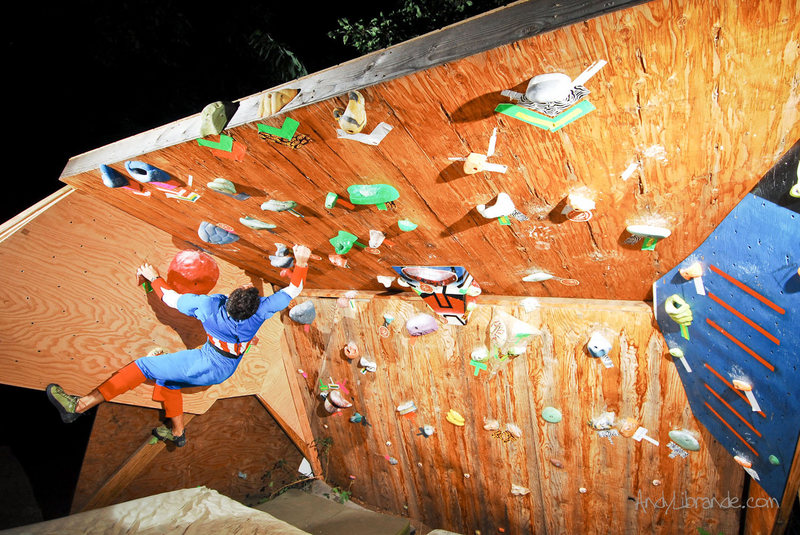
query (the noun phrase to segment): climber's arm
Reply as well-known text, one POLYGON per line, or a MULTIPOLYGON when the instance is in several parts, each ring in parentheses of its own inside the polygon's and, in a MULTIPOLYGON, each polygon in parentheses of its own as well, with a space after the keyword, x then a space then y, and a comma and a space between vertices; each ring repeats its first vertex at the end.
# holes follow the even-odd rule
POLYGON ((170 288, 166 281, 160 276, 155 268, 149 264, 145 263, 137 269, 137 275, 144 277, 150 282, 156 294, 164 303, 173 308, 178 308, 177 304, 178 300, 182 295, 170 288))

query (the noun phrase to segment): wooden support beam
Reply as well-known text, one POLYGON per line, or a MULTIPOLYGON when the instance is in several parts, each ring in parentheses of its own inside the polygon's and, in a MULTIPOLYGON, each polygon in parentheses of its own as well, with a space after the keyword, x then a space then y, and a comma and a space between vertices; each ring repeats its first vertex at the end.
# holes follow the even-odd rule
POLYGON ((784 535, 792 510, 795 501, 798 500, 798 493, 800 490, 800 441, 798 441, 788 479, 781 504, 772 530, 771 535, 784 535))
MULTIPOLYGON (((148 439, 123 463, 121 467, 112 474, 95 493, 81 510, 85 511, 100 508, 112 504, 115 497, 151 463, 167 445, 160 441, 155 444, 150 444, 148 439)), ((184 414, 184 423, 186 428, 195 416, 191 414, 184 414)))

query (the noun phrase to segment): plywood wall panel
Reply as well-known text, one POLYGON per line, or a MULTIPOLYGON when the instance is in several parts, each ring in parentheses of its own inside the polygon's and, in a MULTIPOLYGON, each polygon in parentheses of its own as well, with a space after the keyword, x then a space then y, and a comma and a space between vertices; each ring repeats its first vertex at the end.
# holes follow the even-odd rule
POLYGON ((351 486, 355 497, 377 507, 406 514, 427 524, 463 533, 496 531, 501 527, 510 533, 672 533, 702 528, 726 532, 737 529, 740 510, 699 507, 669 510, 653 505, 661 498, 678 504, 682 497, 741 496, 743 476, 713 438, 703 433, 691 415, 674 368, 645 303, 539 300, 540 307, 526 312, 517 298, 498 298, 478 307, 466 327, 442 326, 436 333, 412 339, 403 326, 412 314, 428 311, 421 301, 407 296, 391 298, 361 294, 343 308, 334 299, 313 297, 318 315, 308 332, 286 319, 292 358, 306 376, 300 380, 315 437, 333 438, 327 472, 331 485, 351 486), (474 377, 468 356, 478 344, 488 344, 488 323, 503 310, 540 328, 543 333, 529 344, 527 354, 506 363, 489 360, 489 369, 474 377), (617 418, 632 417, 662 444, 658 446, 622 437, 602 438, 586 422, 605 411, 615 411, 617 418), (669 458, 668 431, 685 427, 700 432, 702 449, 686 458, 669 458), (321 408, 320 379, 327 385, 332 380, 346 387, 354 407, 332 416, 321 408), (607 369, 586 354, 585 345, 593 331, 600 330, 615 343, 611 355, 615 367, 607 369), (345 359, 341 348, 351 339, 378 364, 377 372, 361 374, 356 362, 345 359), (489 418, 521 427, 523 438, 504 441, 482 427, 489 418), (560 408, 565 419, 559 424, 547 424, 540 416, 545 405, 560 408), (376 333, 385 312, 394 315, 390 337, 384 339, 376 333), (395 408, 405 400, 414 400, 418 410, 410 417, 398 416, 395 408), (444 419, 451 408, 465 416, 466 427, 455 427, 444 419), (437 431, 427 439, 419 434, 419 426, 433 425, 437 431), (366 416, 369 426, 348 421, 354 411, 366 416), (512 496, 511 484, 529 488, 529 495, 512 496))
MULTIPOLYGON (((2 312, 0 316, 0 381, 6 384, 42 390, 51 382, 58 382, 70 393, 85 394, 135 357, 146 355, 155 345, 173 351, 200 346, 206 339, 198 321, 169 308, 137 284, 135 269, 144 262, 152 263, 164 276, 176 252, 193 247, 90 196, 66 187, 59 197, 40 213, 9 230, 0 244, 0 262, 3 266, 2 312)), ((233 376, 223 386, 186 389, 185 407, 188 412, 203 413, 217 398, 246 395, 261 392, 282 328, 279 318, 271 318, 258 333, 262 342, 254 346, 233 376)), ((253 282, 269 295, 273 287, 217 257, 221 277, 213 291, 226 293, 246 282, 253 282)), ((153 407, 162 405, 151 400, 152 386, 143 385, 114 399, 122 403, 153 407)), ((295 416, 293 403, 288 402, 275 404, 275 411, 289 410, 288 416, 295 416)))
MULTIPOLYGON (((324 261, 312 266, 310 288, 380 290, 375 278, 393 265, 432 264, 466 264, 488 294, 648 300, 652 282, 696 247, 800 135, 800 93, 795 79, 800 66, 800 31, 792 21, 800 6, 797 0, 749 3, 655 0, 377 83, 364 72, 369 133, 381 121, 394 127, 377 148, 337 138, 331 110, 347 103, 343 94, 258 121, 279 128, 288 116, 300 122, 299 132, 312 140, 296 150, 259 139, 255 122, 225 131, 248 149, 241 162, 219 157, 193 140, 138 156, 185 181, 191 175, 200 198, 195 204, 166 199, 160 192, 146 198, 102 187, 97 169, 64 176, 63 180, 186 241, 197 242, 197 227, 204 220, 229 224, 240 233, 241 241, 225 246, 201 244, 222 257, 275 283, 281 282, 279 270, 265 264, 276 243, 305 242, 324 258, 333 250, 328 242, 340 229, 352 232, 366 242, 369 228, 383 230, 396 244, 375 257, 355 248, 348 255, 352 270, 339 269, 324 261), (494 112, 504 89, 524 90, 531 76, 556 70, 575 77, 598 58, 609 63, 587 83, 588 99, 597 109, 554 133, 494 112), (327 191, 345 195, 347 186, 361 183, 394 184, 401 196, 394 210, 323 208, 327 191), (497 152, 490 161, 510 166, 507 173, 464 174, 459 163, 447 158, 485 151, 493 129, 498 128, 497 152), (489 202, 500 192, 507 192, 529 220, 502 226, 479 216, 474 206, 489 202), (625 243, 627 224, 661 223, 674 233, 650 252, 625 243), (574 224, 560 215, 567 194, 583 190, 598 203, 592 220, 574 224), (229 178, 252 199, 237 201, 207 189, 204 184, 217 177, 229 178), (260 211, 260 204, 268 198, 297 201, 306 218, 260 211), (536 269, 581 281, 580 286, 564 286, 555 281, 522 284, 521 278, 536 269), (278 224, 275 234, 252 231, 237 223, 246 214, 278 224), (404 217, 420 225, 416 231, 402 234, 396 225, 404 217), (631 164, 638 166, 628 179, 620 177, 631 164)), ((414 65, 424 65, 436 48, 437 32, 421 42, 414 65)), ((328 70, 329 85, 352 81, 351 65, 328 70)), ((122 171, 119 153, 109 148, 109 164, 122 171)), ((501 10, 483 16, 485 22, 504 15, 501 10)), ((387 50, 381 61, 396 61, 387 50)), ((314 96, 301 94, 300 101, 310 102, 314 96)))
MULTIPOLYGON (((187 428, 187 445, 179 449, 170 446, 160 452, 145 469, 105 506, 179 489, 204 485, 245 504, 252 505, 294 480, 303 455, 253 396, 221 400, 206 413, 192 419, 187 428), (285 468, 275 468, 279 464, 285 464, 285 468)), ((99 406, 71 509, 79 512, 108 477, 112 475, 147 438, 151 429, 159 424, 157 411, 115 404, 99 406)))

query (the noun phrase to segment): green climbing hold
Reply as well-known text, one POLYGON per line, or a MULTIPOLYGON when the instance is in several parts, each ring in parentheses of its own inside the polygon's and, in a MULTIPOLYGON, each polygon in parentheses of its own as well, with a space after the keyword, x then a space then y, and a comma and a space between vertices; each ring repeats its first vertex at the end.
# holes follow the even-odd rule
POLYGON ((769 462, 773 465, 778 465, 781 463, 780 462, 779 458, 774 455, 770 455, 768 459, 769 459, 769 462))
POLYGON ((353 185, 347 188, 350 198, 351 203, 357 205, 362 205, 375 204, 381 210, 387 210, 385 203, 391 202, 399 198, 399 192, 392 186, 385 184, 376 184, 372 185, 353 185))
POLYGON ((220 134, 224 129, 228 122, 228 118, 225 103, 219 101, 207 105, 202 111, 201 116, 201 137, 220 134))
POLYGON ((694 434, 687 430, 684 429, 680 430, 673 430, 669 432, 670 439, 683 449, 689 451, 699 451, 700 445, 694 434))
POLYGON ((559 423, 562 419, 562 413, 557 409, 553 407, 549 406, 542 409, 542 416, 544 420, 550 423, 559 423))
POLYGON ((397 222, 400 229, 400 230, 405 231, 412 231, 416 229, 417 225, 414 223, 408 220, 401 220, 397 222))
POLYGON ((345 231, 340 230, 336 237, 330 239, 329 241, 334 247, 337 254, 345 254, 350 251, 350 250, 354 244, 363 247, 365 246, 357 241, 357 236, 345 231))

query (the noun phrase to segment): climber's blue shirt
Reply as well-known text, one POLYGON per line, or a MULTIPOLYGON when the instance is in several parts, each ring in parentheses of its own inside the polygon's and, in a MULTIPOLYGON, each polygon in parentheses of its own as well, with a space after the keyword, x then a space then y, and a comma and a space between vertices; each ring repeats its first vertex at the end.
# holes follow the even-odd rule
MULTIPOLYGON (((135 362, 145 376, 157 384, 174 389, 193 386, 204 386, 218 384, 224 381, 234 373, 243 357, 231 358, 220 353, 209 341, 199 348, 168 354, 138 358, 135 362)), ((225 308, 227 296, 220 294, 204 295, 184 294, 178 299, 177 307, 180 312, 200 320, 207 333, 223 341, 231 343, 247 342, 253 338, 261 325, 275 313, 287 307, 292 298, 282 290, 266 297, 261 297, 259 308, 252 317, 238 321, 229 317, 225 308)))

